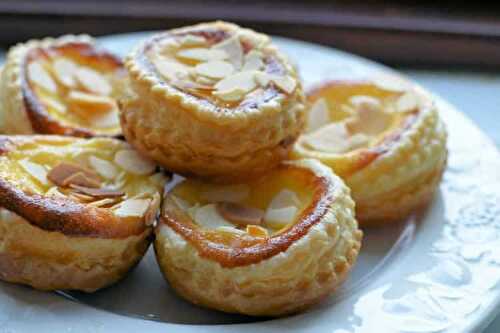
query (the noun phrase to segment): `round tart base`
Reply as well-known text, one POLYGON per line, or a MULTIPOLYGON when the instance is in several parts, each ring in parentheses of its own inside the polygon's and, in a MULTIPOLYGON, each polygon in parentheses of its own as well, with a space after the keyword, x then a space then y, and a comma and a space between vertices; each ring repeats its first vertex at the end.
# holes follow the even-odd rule
POLYGON ((284 239, 293 239, 294 228, 309 226, 306 233, 288 243, 279 251, 270 255, 266 251, 272 251, 273 245, 261 252, 260 247, 242 250, 221 248, 219 255, 216 246, 207 252, 199 252, 199 246, 177 232, 163 215, 156 229, 155 249, 158 262, 165 277, 173 288, 183 297, 198 305, 226 312, 258 316, 281 316, 301 311, 319 302, 332 293, 339 284, 343 281, 354 264, 361 246, 362 232, 358 229, 354 214, 354 203, 350 197, 349 190, 338 177, 333 174, 330 169, 313 160, 304 160, 285 164, 289 167, 303 168, 313 173, 315 179, 310 181, 321 183, 325 190, 312 200, 319 205, 318 210, 308 207, 298 223, 288 227, 266 240, 267 244, 278 244, 284 239), (254 258, 247 261, 247 256, 254 258), (220 257, 226 257, 223 262, 220 257))

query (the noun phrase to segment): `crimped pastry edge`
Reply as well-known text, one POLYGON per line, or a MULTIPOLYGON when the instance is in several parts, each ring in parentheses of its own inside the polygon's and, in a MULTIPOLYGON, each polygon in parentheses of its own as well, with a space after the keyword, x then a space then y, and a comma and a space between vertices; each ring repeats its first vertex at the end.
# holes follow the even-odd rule
POLYGON ((24 284, 40 290, 78 290, 88 292, 92 292, 112 284, 124 277, 128 271, 138 263, 145 253, 150 243, 152 229, 148 228, 140 234, 121 239, 107 239, 88 237, 75 237, 56 232, 46 231, 34 226, 19 216, 3 208, 0 208, 0 279, 14 283, 24 284))
POLYGON ((299 239, 292 244, 284 251, 272 257, 253 264, 230 268, 224 267, 217 262, 200 256, 195 247, 166 224, 159 223, 156 229, 155 249, 158 261, 164 275, 171 285, 181 296, 198 305, 227 312, 264 316, 279 316, 297 312, 305 309, 331 294, 345 278, 355 262, 361 246, 362 233, 358 228, 354 215, 354 203, 350 197, 349 190, 338 177, 334 175, 330 169, 313 160, 304 160, 286 163, 312 169, 316 174, 328 177, 335 185, 334 199, 328 212, 299 239))

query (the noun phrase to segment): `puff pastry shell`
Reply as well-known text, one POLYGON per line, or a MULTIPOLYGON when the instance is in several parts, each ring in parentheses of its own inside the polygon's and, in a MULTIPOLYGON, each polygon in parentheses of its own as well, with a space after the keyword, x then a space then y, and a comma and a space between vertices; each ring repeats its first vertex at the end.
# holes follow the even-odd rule
POLYGON ((346 82, 334 81, 323 83, 309 93, 308 98, 313 105, 310 110, 308 122, 308 131, 298 140, 293 152, 295 158, 316 158, 332 168, 346 183, 351 189, 353 198, 356 203, 356 215, 362 226, 389 223, 403 219, 417 208, 424 206, 430 201, 440 181, 446 162, 447 155, 445 127, 430 96, 419 88, 402 81, 384 79, 384 81, 364 82, 346 82))
POLYGON ((269 231, 259 235, 251 232, 228 226, 211 228, 215 222, 209 220, 210 214, 190 218, 194 198, 210 193, 204 200, 202 210, 210 206, 210 202, 222 200, 224 191, 219 188, 210 190, 211 185, 199 184, 184 192, 182 185, 177 185, 165 198, 159 223, 156 229, 155 250, 160 267, 169 283, 181 296, 198 305, 227 312, 264 316, 278 316, 300 311, 325 298, 343 281, 357 258, 361 243, 362 234, 354 217, 354 205, 347 186, 328 168, 314 159, 283 163, 275 170, 254 183, 231 185, 225 189, 228 200, 239 200, 263 208, 278 191, 291 188, 299 200, 299 210, 291 222, 279 229, 272 229, 264 222, 260 227, 269 231), (243 194, 245 186, 249 186, 247 200, 243 194))
POLYGON ((133 50, 126 59, 126 67, 129 74, 130 88, 121 100, 121 122, 125 137, 137 149, 169 170, 186 175, 225 178, 240 178, 249 174, 257 174, 276 166, 288 153, 303 127, 304 96, 296 71, 283 54, 272 45, 270 39, 265 35, 224 22, 212 22, 168 31, 150 38, 133 50), (224 51, 225 43, 230 44, 229 51, 224 51), (166 51, 161 47, 167 43, 166 51))
POLYGON ((77 36, 67 35, 57 38, 48 38, 41 40, 32 40, 16 45, 9 50, 0 82, 0 132, 7 134, 52 134, 84 137, 101 136, 117 136, 121 134, 116 98, 126 75, 121 60, 106 51, 99 49, 90 36, 77 36))
POLYGON ((85 139, 57 136, 0 136, 0 278, 6 281, 25 284, 41 290, 72 289, 91 292, 114 283, 125 275, 142 257, 149 245, 154 221, 160 205, 160 196, 165 180, 161 174, 153 175, 155 167, 148 166, 144 160, 141 169, 137 167, 140 162, 123 159, 124 152, 131 154, 131 148, 124 142, 114 139, 85 139), (101 187, 94 186, 90 189, 85 187, 83 174, 99 180, 101 187), (59 183, 64 179, 70 179, 68 186, 58 186, 53 181, 59 183), (70 176, 76 170, 81 172, 76 176, 70 176), (73 186, 78 180, 80 185, 73 186))

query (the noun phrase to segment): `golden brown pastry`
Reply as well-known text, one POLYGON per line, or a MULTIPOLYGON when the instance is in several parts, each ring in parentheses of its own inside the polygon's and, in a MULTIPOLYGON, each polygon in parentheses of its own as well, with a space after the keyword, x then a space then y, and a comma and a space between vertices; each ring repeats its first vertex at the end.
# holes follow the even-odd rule
POLYGON ((276 166, 288 153, 303 127, 304 95, 295 70, 285 57, 271 43, 270 39, 265 35, 224 22, 212 22, 168 31, 151 37, 130 53, 125 63, 129 74, 130 88, 121 101, 121 122, 125 137, 134 147, 169 170, 186 175, 195 175, 222 179, 239 178, 249 174, 257 174, 276 166))
POLYGON ((185 180, 173 187, 164 200, 160 220, 156 228, 155 250, 160 267, 170 284, 181 296, 198 305, 227 312, 251 315, 278 316, 300 311, 318 302, 332 293, 344 279, 356 260, 361 244, 362 233, 358 228, 354 215, 354 203, 345 184, 327 167, 314 159, 284 163, 264 176, 245 183, 226 185, 217 185, 194 180, 185 180))
POLYGON ((429 202, 438 185, 446 163, 446 131, 433 102, 429 96, 418 88, 407 85, 387 85, 395 81, 354 82, 332 81, 324 83, 309 93, 308 98, 312 105, 309 111, 307 130, 299 139, 294 147, 293 156, 297 158, 315 158, 329 166, 341 177, 351 189, 353 198, 356 203, 356 215, 362 226, 374 224, 384 224, 402 219, 413 211, 429 202))
POLYGON ((121 60, 105 51, 98 49, 91 38, 87 36, 72 36, 68 35, 55 39, 32 40, 15 46, 9 50, 0 82, 0 132, 6 134, 31 134, 36 133, 66 135, 85 137, 98 136, 117 136, 121 134, 116 98, 122 86, 126 74, 121 60))
POLYGON ((161 174, 155 174, 155 165, 139 156, 128 144, 116 139, 104 138, 86 139, 57 136, 0 136, 0 279, 28 285, 41 290, 72 289, 91 292, 114 283, 125 275, 142 257, 149 245, 154 221, 159 208, 161 194, 166 178, 161 174))

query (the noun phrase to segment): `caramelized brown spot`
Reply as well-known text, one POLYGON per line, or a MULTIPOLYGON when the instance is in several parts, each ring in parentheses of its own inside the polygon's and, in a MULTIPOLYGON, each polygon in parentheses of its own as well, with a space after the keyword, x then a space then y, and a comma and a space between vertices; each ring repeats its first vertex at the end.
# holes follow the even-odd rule
POLYGON ((264 214, 262 210, 250 207, 235 203, 225 202, 220 202, 216 204, 216 208, 219 214, 225 219, 235 224, 242 225, 256 225, 261 224, 264 214))
POLYGON ((125 193, 121 191, 111 189, 103 188, 94 188, 83 186, 81 186, 77 184, 71 184, 70 187, 80 193, 91 196, 91 197, 100 198, 109 198, 120 197, 124 195, 125 193))

